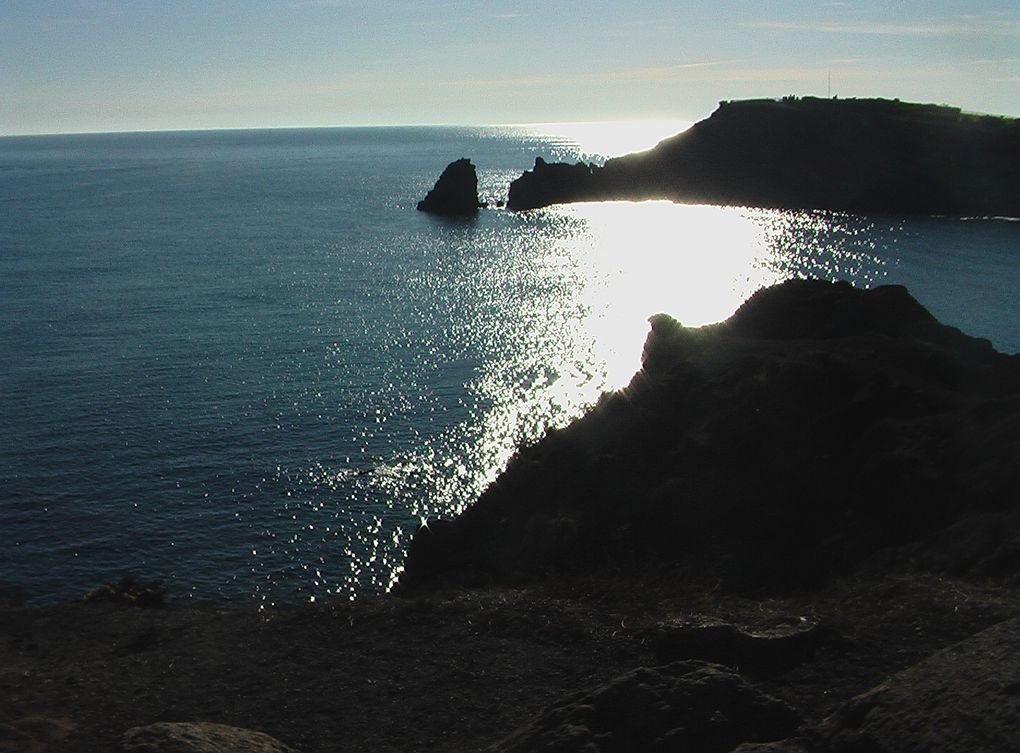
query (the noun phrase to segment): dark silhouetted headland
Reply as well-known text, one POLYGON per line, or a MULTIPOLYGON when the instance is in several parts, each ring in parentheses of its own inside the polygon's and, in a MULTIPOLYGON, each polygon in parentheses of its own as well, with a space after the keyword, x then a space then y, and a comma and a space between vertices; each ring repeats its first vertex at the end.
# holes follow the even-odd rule
POLYGON ((708 118, 647 151, 610 159, 604 166, 552 164, 541 161, 510 185, 508 208, 520 210, 573 201, 667 199, 682 202, 786 208, 816 208, 863 212, 960 215, 967 216, 1020 216, 1020 120, 964 113, 959 108, 876 99, 790 98, 725 102, 708 118))
POLYGON ((916 561, 940 572, 1011 575, 1018 566, 1020 467, 1011 459, 1020 456, 1020 356, 1001 355, 985 340, 972 338, 939 323, 901 287, 887 286, 868 291, 820 281, 792 281, 756 293, 725 323, 689 330, 665 315, 655 316, 643 353, 643 367, 624 391, 607 396, 587 416, 520 451, 499 479, 460 518, 421 530, 412 542, 401 584, 411 590, 430 584, 534 583, 554 574, 608 572, 671 572, 680 580, 708 582, 730 591, 779 593, 814 586, 879 561, 916 561))

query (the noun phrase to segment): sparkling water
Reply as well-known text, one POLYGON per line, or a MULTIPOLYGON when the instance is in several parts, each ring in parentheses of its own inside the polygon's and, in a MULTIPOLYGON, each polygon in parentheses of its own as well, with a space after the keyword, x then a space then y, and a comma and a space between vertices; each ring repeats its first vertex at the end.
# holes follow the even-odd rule
POLYGON ((540 156, 548 160, 600 159, 571 128, 497 127, 489 128, 362 128, 0 138, 0 583, 24 588, 34 602, 73 597, 123 574, 162 580, 173 595, 277 603, 385 590, 399 570, 407 542, 423 521, 457 514, 496 476, 516 447, 575 417, 603 391, 624 386, 637 368, 649 316, 664 310, 690 326, 723 319, 759 286, 793 276, 849 279, 859 286, 903 282, 936 316, 1009 352, 1019 351, 1020 224, 1009 220, 871 217, 834 213, 615 202, 511 213, 496 207, 511 180, 540 156), (464 155, 478 165, 481 198, 493 204, 474 219, 441 221, 413 209, 447 163, 464 155))

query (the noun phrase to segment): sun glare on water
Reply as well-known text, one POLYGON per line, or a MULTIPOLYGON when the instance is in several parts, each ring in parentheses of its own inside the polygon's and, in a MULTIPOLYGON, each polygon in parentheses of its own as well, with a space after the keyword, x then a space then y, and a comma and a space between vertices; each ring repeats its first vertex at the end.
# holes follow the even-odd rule
POLYGON ((692 125, 691 121, 662 119, 664 120, 630 120, 587 122, 567 122, 530 124, 526 127, 536 133, 574 143, 583 154, 589 157, 613 157, 652 148, 660 141, 687 129, 692 125))
POLYGON ((648 330, 648 317, 658 313, 669 313, 688 326, 698 326, 726 318, 753 290, 777 280, 777 275, 755 262, 766 253, 761 230, 747 216, 729 209, 707 206, 683 206, 662 201, 637 203, 625 202, 578 204, 568 210, 582 220, 587 232, 581 242, 586 245, 591 278, 584 292, 584 306, 589 313, 585 321, 598 359, 606 364, 608 388, 621 388, 639 367, 640 346, 648 330))

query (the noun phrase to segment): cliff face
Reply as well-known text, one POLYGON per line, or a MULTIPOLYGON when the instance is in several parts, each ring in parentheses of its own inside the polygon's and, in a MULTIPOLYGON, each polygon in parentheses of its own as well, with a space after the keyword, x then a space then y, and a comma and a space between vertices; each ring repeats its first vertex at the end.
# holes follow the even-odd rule
POLYGON ((717 583, 727 590, 780 592, 823 584, 830 577, 882 563, 884 569, 917 564, 941 572, 1010 576, 1020 569, 1020 513, 1015 494, 1020 474, 1013 459, 1020 453, 1020 357, 999 354, 987 343, 940 324, 901 287, 886 287, 868 291, 817 281, 792 281, 757 293, 723 324, 688 330, 664 315, 653 319, 641 370, 626 390, 606 397, 586 416, 519 453, 495 483, 455 521, 432 523, 413 538, 401 583, 409 591, 441 584, 526 583, 563 573, 654 572, 689 581, 717 583))
POLYGON ((795 208, 823 208, 851 211, 975 215, 1020 216, 1020 120, 966 114, 955 108, 880 100, 795 99, 724 102, 712 115, 681 134, 662 141, 652 150, 609 160, 604 167, 577 166, 566 187, 553 180, 554 165, 540 165, 510 185, 509 208, 524 209, 577 200, 636 199, 666 199, 695 203, 795 208))

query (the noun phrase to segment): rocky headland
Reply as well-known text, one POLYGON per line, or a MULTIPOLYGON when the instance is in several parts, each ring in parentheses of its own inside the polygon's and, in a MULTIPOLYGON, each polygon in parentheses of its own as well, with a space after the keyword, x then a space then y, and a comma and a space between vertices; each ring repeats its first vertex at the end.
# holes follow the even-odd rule
POLYGON ((80 752, 421 750, 506 752, 895 753, 902 751, 1007 751, 1020 739, 1020 539, 1020 360, 938 322, 901 287, 858 290, 845 284, 795 280, 756 293, 726 322, 694 329, 661 315, 653 318, 640 370, 626 389, 606 396, 582 418, 521 450, 479 500, 454 521, 432 521, 414 536, 399 586, 386 596, 257 612, 160 600, 146 588, 110 587, 84 602, 32 608, 0 604, 0 751, 80 752))
POLYGON ((1020 565, 1017 531, 1020 442, 1020 357, 998 354, 989 343, 940 324, 900 286, 863 290, 844 284, 797 280, 757 292, 724 323, 690 330, 664 314, 652 318, 641 370, 624 391, 607 395, 587 415, 519 452, 496 482, 455 521, 439 521, 418 533, 411 545, 400 587, 407 592, 443 585, 527 584, 556 573, 656 573, 737 593, 783 593, 814 586, 866 566, 882 570, 909 561, 943 573, 1012 577, 1020 565))
POLYGON ((1020 120, 965 113, 958 108, 878 99, 829 99, 788 97, 783 99, 722 102, 715 112, 686 131, 660 142, 654 149, 608 160, 605 165, 549 163, 537 158, 535 166, 511 184, 507 207, 516 211, 574 201, 666 199, 680 202, 767 207, 825 209, 879 213, 940 214, 974 216, 1020 216, 1020 120))

